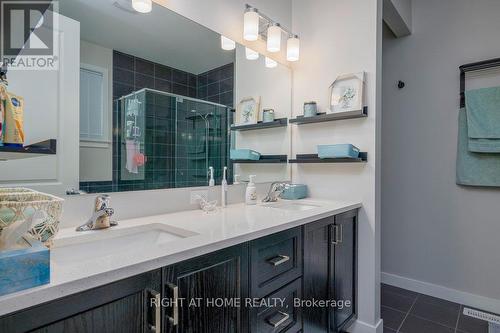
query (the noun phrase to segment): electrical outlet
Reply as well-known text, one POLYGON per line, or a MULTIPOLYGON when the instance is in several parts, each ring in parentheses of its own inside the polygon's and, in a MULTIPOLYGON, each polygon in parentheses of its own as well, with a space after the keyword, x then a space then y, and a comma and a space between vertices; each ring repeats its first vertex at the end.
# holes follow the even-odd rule
POLYGON ((198 199, 199 197, 203 197, 206 200, 208 200, 208 191, 206 190, 200 190, 198 191, 191 191, 190 194, 190 204, 196 204, 198 203, 198 199))

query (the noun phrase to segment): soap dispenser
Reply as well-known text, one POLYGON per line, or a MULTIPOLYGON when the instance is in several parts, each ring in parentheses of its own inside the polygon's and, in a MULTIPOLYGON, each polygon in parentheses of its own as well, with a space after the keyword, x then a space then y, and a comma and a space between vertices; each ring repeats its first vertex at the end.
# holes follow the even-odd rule
POLYGON ((249 182, 246 189, 245 201, 247 205, 255 205, 257 202, 257 192, 255 184, 255 175, 250 175, 249 178, 249 182))
POLYGON ((223 170, 223 178, 221 184, 221 207, 226 207, 227 203, 227 194, 228 190, 227 175, 227 167, 225 166, 223 170))
POLYGON ((209 187, 211 187, 215 186, 214 175, 214 169, 211 165, 209 168, 210 179, 209 180, 209 187))

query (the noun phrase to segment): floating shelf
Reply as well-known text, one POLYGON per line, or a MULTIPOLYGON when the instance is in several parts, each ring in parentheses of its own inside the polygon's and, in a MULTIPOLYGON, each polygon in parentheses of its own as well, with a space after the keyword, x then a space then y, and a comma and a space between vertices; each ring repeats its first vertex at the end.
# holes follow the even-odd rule
POLYGON ((239 131, 256 130, 261 129, 265 129, 279 127, 286 127, 288 123, 288 118, 279 118, 277 119, 276 119, 272 122, 258 122, 257 124, 241 125, 232 125, 230 130, 239 131))
POLYGON ((255 164, 262 164, 266 163, 268 164, 275 163, 273 164, 283 163, 287 163, 287 155, 261 155, 259 160, 230 160, 234 163, 255 164))
POLYGON ((56 154, 56 150, 57 142, 55 139, 48 140, 23 147, 16 147, 0 146, 0 161, 5 161, 9 160, 22 159, 36 157, 56 154))
POLYGON ((309 117, 299 116, 295 118, 289 120, 290 123, 294 123, 298 125, 313 123, 317 123, 324 122, 342 120, 349 119, 362 118, 367 117, 368 113, 368 108, 366 105, 363 110, 357 111, 353 111, 338 113, 331 114, 321 113, 315 116, 309 117))
POLYGON ((330 158, 320 159, 317 154, 297 154, 296 159, 290 159, 288 163, 358 163, 367 161, 367 152, 359 152, 359 158, 330 158))

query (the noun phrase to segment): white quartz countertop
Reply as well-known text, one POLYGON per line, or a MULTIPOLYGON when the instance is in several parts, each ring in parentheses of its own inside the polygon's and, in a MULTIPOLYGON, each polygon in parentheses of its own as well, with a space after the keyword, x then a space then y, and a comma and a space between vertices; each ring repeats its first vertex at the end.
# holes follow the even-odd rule
POLYGON ((110 229, 84 232, 76 232, 74 228, 61 229, 55 240, 55 245, 51 252, 51 283, 0 297, 0 316, 39 304, 139 274, 247 241, 301 225, 323 218, 361 207, 360 202, 343 202, 305 199, 292 202, 316 206, 311 209, 300 211, 272 208, 263 205, 247 206, 243 204, 234 204, 207 214, 200 210, 194 210, 118 221, 119 225, 110 229), (100 255, 78 253, 78 247, 68 243, 93 233, 97 237, 113 232, 127 232, 127 228, 143 227, 151 224, 160 225, 171 230, 179 229, 181 237, 156 246, 134 246, 133 235, 128 235, 130 248, 117 254, 104 243, 97 251, 100 255))

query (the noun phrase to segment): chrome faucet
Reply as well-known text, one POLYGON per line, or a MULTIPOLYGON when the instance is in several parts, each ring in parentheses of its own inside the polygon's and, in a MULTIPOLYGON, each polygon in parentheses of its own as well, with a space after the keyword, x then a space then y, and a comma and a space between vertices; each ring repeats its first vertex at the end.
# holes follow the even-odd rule
POLYGON ((92 217, 84 224, 76 228, 76 231, 83 231, 103 229, 113 226, 117 225, 117 222, 111 221, 111 217, 114 213, 113 209, 109 207, 110 203, 110 196, 105 194, 96 197, 94 211, 92 217))
POLYGON ((288 183, 284 182, 273 182, 271 185, 267 195, 262 201, 263 202, 276 202, 282 193, 285 189, 288 183))

